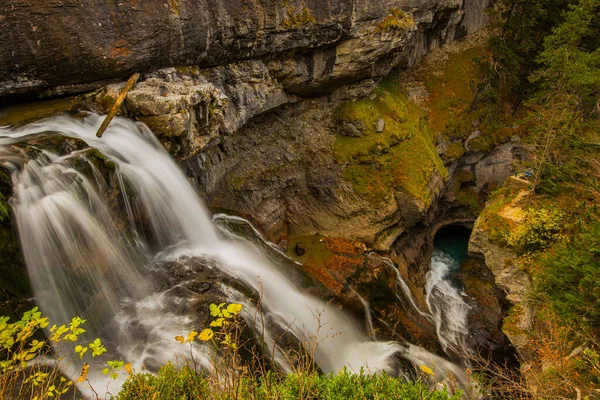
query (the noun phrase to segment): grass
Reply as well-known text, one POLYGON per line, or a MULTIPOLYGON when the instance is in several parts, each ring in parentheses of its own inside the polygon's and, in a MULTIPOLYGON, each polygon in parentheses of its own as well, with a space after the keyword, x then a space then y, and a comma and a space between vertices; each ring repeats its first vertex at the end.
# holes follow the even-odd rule
POLYGON ((285 375, 269 372, 255 378, 244 377, 233 392, 214 385, 210 378, 202 377, 186 366, 179 368, 167 363, 156 375, 145 373, 132 375, 124 385, 122 390, 117 396, 117 400, 192 399, 237 399, 242 400, 291 399, 405 399, 456 400, 460 399, 460 393, 452 394, 446 389, 431 391, 423 381, 408 382, 383 374, 369 376, 363 372, 355 373, 345 370, 336 375, 322 375, 315 373, 302 372, 285 375))

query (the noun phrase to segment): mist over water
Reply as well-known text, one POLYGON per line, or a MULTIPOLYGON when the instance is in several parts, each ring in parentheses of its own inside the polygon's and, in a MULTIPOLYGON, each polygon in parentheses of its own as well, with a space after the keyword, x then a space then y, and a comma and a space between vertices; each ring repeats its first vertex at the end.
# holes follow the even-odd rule
MULTIPOLYGON (((357 371, 398 373, 394 357, 400 355, 419 364, 436 364, 440 371, 450 369, 463 379, 465 374, 457 367, 414 345, 370 340, 352 318, 321 300, 300 291, 277 264, 251 241, 242 238, 220 225, 218 229, 191 185, 151 132, 144 125, 116 117, 100 140, 94 136, 104 117, 89 115, 82 120, 66 117, 57 117, 18 128, 0 128, 0 158, 13 171, 14 195, 12 201, 24 255, 37 303, 54 324, 68 323, 74 315, 87 319, 88 338, 105 338, 112 359, 122 358, 135 366, 163 364, 182 352, 174 337, 202 327, 193 326, 191 316, 174 314, 171 305, 190 300, 178 296, 172 288, 157 293, 147 273, 162 262, 193 256, 208 260, 218 269, 256 291, 262 290, 264 310, 262 318, 282 327, 289 326, 293 334, 309 347, 316 346, 315 360, 324 372, 336 372, 345 367, 357 371), (91 147, 97 149, 114 165, 118 192, 126 215, 125 220, 115 215, 100 193, 107 190, 93 162, 89 162, 93 179, 74 168, 72 162, 79 152, 62 156, 46 151, 31 159, 20 158, 12 145, 29 137, 48 132, 57 132, 65 136, 82 139, 91 147), (140 218, 147 222, 143 230, 140 226, 140 218)), ((193 355, 205 368, 210 369, 210 349, 199 344, 192 348, 193 355)), ((430 289, 432 310, 443 307, 434 295, 441 290, 438 282, 430 289)), ((251 309, 251 303, 239 292, 226 290, 232 301, 241 302, 251 309)), ((102 375, 90 378, 97 388, 107 387, 102 375)), ((282 355, 272 350, 282 369, 287 370, 282 355)), ((108 390, 116 394, 120 381, 108 390)), ((68 373, 77 373, 78 366, 74 364, 68 373)), ((244 312, 246 319, 253 327, 249 312, 244 312)), ((262 337, 268 342, 270 337, 268 332, 262 337)), ((370 322, 368 304, 364 306, 370 322)))

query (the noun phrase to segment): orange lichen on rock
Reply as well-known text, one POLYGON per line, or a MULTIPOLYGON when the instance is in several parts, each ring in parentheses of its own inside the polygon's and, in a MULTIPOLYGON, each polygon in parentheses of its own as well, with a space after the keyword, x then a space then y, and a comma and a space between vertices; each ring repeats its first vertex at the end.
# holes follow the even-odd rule
POLYGON ((345 239, 341 238, 328 238, 324 238, 326 247, 330 250, 337 253, 357 254, 361 252, 360 246, 358 246, 356 242, 349 241, 345 239))
POLYGON ((110 52, 111 59, 112 58, 117 58, 126 57, 130 55, 132 51, 129 50, 127 41, 123 39, 119 39, 121 40, 116 41, 113 47, 110 52))

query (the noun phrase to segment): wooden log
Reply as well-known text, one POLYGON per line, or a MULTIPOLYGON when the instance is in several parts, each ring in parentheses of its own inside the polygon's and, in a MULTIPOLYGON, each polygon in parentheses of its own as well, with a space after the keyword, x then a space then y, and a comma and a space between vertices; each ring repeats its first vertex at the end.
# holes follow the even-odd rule
POLYGON ((140 73, 134 73, 129 79, 124 86, 120 92, 117 98, 115 103, 108 113, 107 116, 101 125, 96 135, 100 139, 114 117, 117 113, 120 107, 124 101, 128 92, 133 88, 140 76, 140 73))

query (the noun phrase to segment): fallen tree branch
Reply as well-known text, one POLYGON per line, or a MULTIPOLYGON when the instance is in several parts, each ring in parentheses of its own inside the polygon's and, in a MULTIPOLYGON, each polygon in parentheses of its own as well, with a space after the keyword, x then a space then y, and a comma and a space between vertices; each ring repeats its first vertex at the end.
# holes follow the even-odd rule
POLYGON ((117 113, 121 105, 124 101, 128 92, 133 88, 140 76, 140 73, 134 73, 129 79, 124 86, 120 92, 117 98, 115 103, 108 113, 107 116, 101 125, 96 135, 100 139, 114 117, 117 113))

